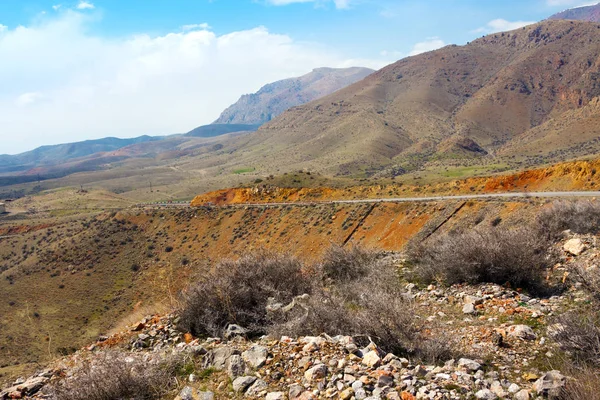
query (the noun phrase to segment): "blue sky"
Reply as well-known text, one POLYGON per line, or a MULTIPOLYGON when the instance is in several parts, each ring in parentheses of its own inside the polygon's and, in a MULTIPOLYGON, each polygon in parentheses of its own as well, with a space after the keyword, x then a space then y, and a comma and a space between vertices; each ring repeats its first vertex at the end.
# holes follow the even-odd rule
POLYGON ((52 144, 108 136, 130 137, 145 134, 157 135, 184 132, 217 119, 219 113, 242 94, 255 91, 265 83, 306 73, 319 66, 343 67, 356 65, 379 68, 398 59, 451 44, 463 44, 484 34, 516 28, 543 19, 559 10, 591 3, 583 0, 247 0, 1 0, 0 5, 0 120, 0 154, 21 152, 43 144, 52 144))

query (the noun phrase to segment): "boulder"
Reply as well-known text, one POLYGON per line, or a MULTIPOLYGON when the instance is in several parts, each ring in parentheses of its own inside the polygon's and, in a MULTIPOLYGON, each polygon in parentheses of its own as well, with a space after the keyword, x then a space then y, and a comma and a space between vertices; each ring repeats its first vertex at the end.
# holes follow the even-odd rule
POLYGON ((234 379, 241 376, 245 374, 245 370, 246 370, 244 361, 241 355, 234 354, 229 358, 226 369, 228 374, 231 379, 234 379))
POLYGON ((203 392, 191 387, 185 386, 174 400, 214 400, 214 394, 211 392, 203 392))
POLYGON ((515 325, 508 328, 508 334, 513 337, 520 338, 526 340, 536 340, 537 336, 532 329, 532 328, 526 325, 515 325))
POLYGON ((264 380, 260 379, 256 379, 254 383, 250 386, 246 392, 246 396, 252 397, 256 397, 260 396, 262 392, 267 390, 268 389, 268 385, 264 380))
POLYGON ((266 395, 265 400, 285 400, 285 394, 282 392, 271 392, 266 395))
POLYGON ((375 367, 379 366, 381 362, 381 358, 379 356, 378 352, 374 350, 370 351, 364 355, 362 362, 365 365, 372 368, 375 367))
POLYGON ((476 314, 476 310, 474 304, 472 303, 468 303, 464 305, 462 309, 463 314, 466 314, 471 315, 476 314))
POLYGON ((465 358, 461 358, 458 362, 458 366, 473 372, 481 369, 483 367, 479 363, 473 360, 465 358))
POLYGON ((323 364, 319 364, 307 370, 304 375, 305 379, 309 382, 312 382, 323 378, 327 375, 328 369, 326 368, 328 367, 323 364))
POLYGON ((250 376, 242 376, 244 377, 239 377, 234 380, 232 384, 233 388, 235 392, 243 392, 247 390, 257 379, 256 377, 250 376))
POLYGON ((238 325, 234 324, 231 324, 227 326, 227 327, 224 335, 226 340, 230 340, 234 338, 239 336, 244 337, 248 332, 248 330, 238 325))
POLYGON ((265 363, 267 359, 268 355, 268 351, 265 347, 258 345, 254 345, 249 349, 242 353, 242 357, 249 366, 253 368, 258 368, 262 367, 265 363))
POLYGON ((489 389, 482 389, 475 393, 475 397, 478 399, 485 400, 495 400, 499 397, 489 389))
POLYGON ((577 256, 584 252, 585 251, 587 247, 585 243, 580 239, 579 238, 575 238, 567 241, 563 246, 563 250, 568 253, 573 254, 571 255, 577 256))
POLYGON ((539 395, 547 396, 548 398, 555 399, 559 398, 562 390, 566 384, 566 379, 558 370, 554 370, 546 373, 533 384, 533 388, 537 393, 539 395))

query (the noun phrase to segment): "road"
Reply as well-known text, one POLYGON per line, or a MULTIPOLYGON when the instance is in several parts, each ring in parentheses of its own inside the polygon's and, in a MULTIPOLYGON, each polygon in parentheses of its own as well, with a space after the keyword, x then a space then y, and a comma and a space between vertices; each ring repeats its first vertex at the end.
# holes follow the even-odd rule
MULTIPOLYGON (((242 207, 251 206, 255 207, 276 206, 299 205, 338 204, 350 204, 361 203, 365 204, 376 203, 393 203, 416 202, 442 201, 445 200, 473 200, 496 199, 527 198, 571 198, 594 197, 600 197, 600 191, 574 191, 572 192, 565 191, 561 192, 515 192, 484 194, 462 195, 430 196, 416 197, 390 198, 364 199, 320 201, 294 202, 248 203, 232 204, 226 206, 242 207)), ((156 203, 140 204, 140 206, 173 207, 190 207, 189 203, 179 202, 177 203, 156 203)))

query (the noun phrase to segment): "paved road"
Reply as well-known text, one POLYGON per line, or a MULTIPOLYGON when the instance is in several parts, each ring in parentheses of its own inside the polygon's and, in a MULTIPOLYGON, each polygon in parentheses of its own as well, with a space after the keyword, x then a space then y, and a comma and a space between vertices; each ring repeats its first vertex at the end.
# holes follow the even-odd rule
MULTIPOLYGON (((462 195, 432 196, 414 197, 392 198, 364 199, 343 200, 321 201, 295 202, 250 203, 233 204, 228 206, 242 207, 251 206, 257 207, 272 206, 301 205, 330 204, 379 203, 423 202, 447 200, 473 200, 488 199, 533 198, 570 198, 593 197, 600 197, 600 191, 576 191, 570 192, 567 191, 563 192, 515 192, 484 194, 462 195)), ((141 206, 174 207, 190 207, 189 203, 163 203, 141 204, 141 206)))

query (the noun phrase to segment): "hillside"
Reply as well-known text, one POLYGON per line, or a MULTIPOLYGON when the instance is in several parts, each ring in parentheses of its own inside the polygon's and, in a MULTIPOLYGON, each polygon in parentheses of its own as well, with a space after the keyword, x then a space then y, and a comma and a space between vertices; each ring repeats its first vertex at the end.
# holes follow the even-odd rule
POLYGON ((330 94, 364 78, 375 71, 367 68, 354 67, 341 69, 329 68, 318 68, 307 74, 300 77, 286 79, 265 85, 256 93, 243 95, 237 102, 226 109, 214 123, 219 124, 262 124, 269 121, 291 107, 303 104, 330 94))
POLYGON ((30 151, 14 155, 0 155, 0 174, 8 172, 20 171, 34 166, 45 165, 52 165, 74 159, 94 154, 94 153, 112 151, 134 144, 160 140, 160 137, 152 137, 145 135, 136 138, 124 139, 110 137, 99 139, 55 145, 42 146, 30 151))
POLYGON ((534 165, 595 153, 598 149, 599 129, 596 97, 600 94, 600 27, 594 23, 567 21, 547 21, 510 32, 488 35, 465 46, 452 46, 399 61, 338 92, 313 102, 292 108, 244 139, 243 151, 234 152, 237 162, 253 165, 266 171, 286 165, 346 175, 372 174, 387 169, 406 172, 435 163, 466 160, 470 163, 505 162, 514 165, 534 165), (269 149, 269 159, 264 159, 262 149, 269 149))
POLYGON ((563 11, 552 16, 548 19, 555 20, 579 20, 600 23, 600 3, 595 5, 579 7, 563 11))
POLYGON ((242 132, 255 131, 260 126, 257 124, 220 124, 216 123, 214 124, 204 125, 196 128, 185 134, 184 136, 189 137, 213 137, 236 132, 242 132))

